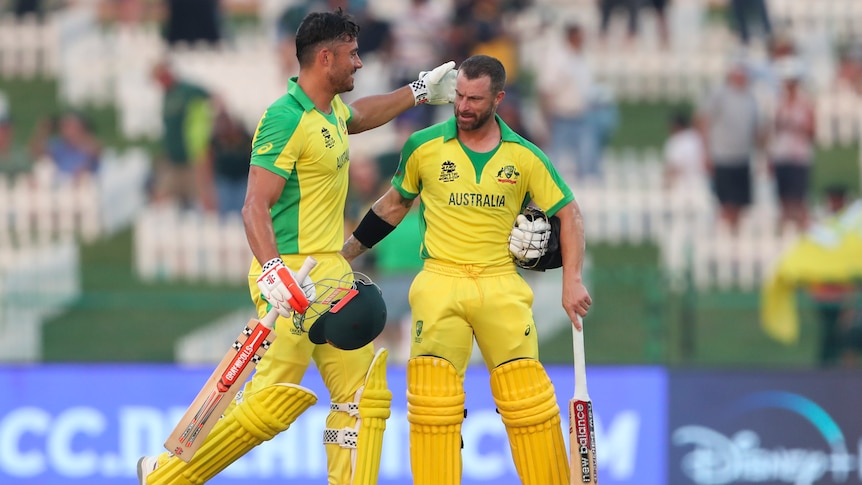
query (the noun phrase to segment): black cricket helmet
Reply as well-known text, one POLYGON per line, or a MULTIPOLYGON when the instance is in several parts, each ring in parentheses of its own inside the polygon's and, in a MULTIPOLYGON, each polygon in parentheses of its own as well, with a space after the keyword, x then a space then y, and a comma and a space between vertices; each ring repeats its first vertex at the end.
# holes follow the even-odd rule
POLYGON ((352 350, 360 348, 373 341, 383 330, 387 317, 387 312, 380 288, 364 273, 352 272, 339 279, 322 279, 315 283, 317 295, 304 315, 295 314, 294 324, 304 330, 303 322, 308 317, 318 316, 308 330, 309 339, 316 344, 328 344, 343 350, 352 350))

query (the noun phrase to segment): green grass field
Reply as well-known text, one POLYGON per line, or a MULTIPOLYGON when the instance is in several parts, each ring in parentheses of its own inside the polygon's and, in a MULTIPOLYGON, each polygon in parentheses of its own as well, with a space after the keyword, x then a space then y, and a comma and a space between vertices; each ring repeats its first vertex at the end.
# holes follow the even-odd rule
POLYGON ((222 286, 179 284, 147 284, 139 281, 133 273, 132 262, 132 233, 128 230, 118 233, 115 237, 83 247, 81 255, 83 296, 63 314, 48 321, 43 330, 44 360, 72 362, 101 361, 169 361, 173 359, 174 340, 232 310, 249 306, 248 289, 244 286, 228 287, 222 286))
MULTIPOLYGON (((658 249, 648 245, 638 246, 589 244, 591 292, 595 302, 588 321, 588 357, 591 362, 610 364, 655 364, 714 367, 794 367, 814 365, 817 326, 807 306, 802 307, 802 337, 798 346, 786 347, 768 339, 758 326, 758 294, 742 292, 713 292, 702 294, 676 295, 668 293, 665 278, 658 269, 658 249)), ((44 329, 44 361, 171 361, 175 339, 231 310, 248 306, 248 293, 243 281, 231 287, 183 284, 147 284, 138 280, 132 272, 131 231, 123 231, 113 237, 82 248, 83 296, 68 311, 48 321, 44 329)), ((621 128, 612 141, 612 147, 657 148, 666 135, 666 120, 674 106, 663 104, 621 105, 621 128)), ((40 80, 11 82, 0 80, 0 88, 11 97, 19 141, 26 142, 38 118, 58 112, 54 82, 40 80)), ((820 150, 814 172, 814 194, 833 182, 848 182, 855 193, 859 193, 858 146, 820 150)), ((138 142, 122 139, 117 132, 114 113, 110 108, 86 109, 106 145, 124 147, 138 142)), ((568 328, 547 339, 541 350, 544 361, 569 362, 572 356, 568 328)))

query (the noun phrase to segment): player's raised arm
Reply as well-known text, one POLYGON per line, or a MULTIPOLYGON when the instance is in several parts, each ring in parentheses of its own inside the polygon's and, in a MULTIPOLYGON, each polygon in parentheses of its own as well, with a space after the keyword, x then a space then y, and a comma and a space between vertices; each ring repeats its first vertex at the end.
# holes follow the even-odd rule
POLYGON ((352 134, 361 132, 378 127, 390 121, 403 112, 415 106, 426 103, 434 105, 452 103, 454 99, 456 73, 454 61, 449 61, 428 72, 422 71, 417 79, 409 84, 389 93, 369 96, 358 99, 351 104, 352 117, 348 123, 348 131, 352 134))
POLYGON ((394 230, 397 225, 401 222, 412 206, 414 199, 405 197, 391 186, 388 191, 375 202, 365 215, 353 233, 344 243, 341 253, 347 261, 351 261, 376 244, 394 230))
POLYGON ((557 211, 556 215, 560 220, 560 241, 563 263, 563 280, 562 303, 565 310, 576 328, 580 331, 581 325, 578 316, 585 317, 592 302, 590 295, 583 283, 582 274, 585 250, 584 224, 581 212, 577 202, 573 200, 557 211))

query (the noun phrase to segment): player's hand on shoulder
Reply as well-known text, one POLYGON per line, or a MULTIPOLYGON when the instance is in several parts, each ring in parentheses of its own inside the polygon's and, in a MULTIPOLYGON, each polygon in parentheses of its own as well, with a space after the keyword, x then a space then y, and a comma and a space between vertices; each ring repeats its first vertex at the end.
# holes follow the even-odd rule
POLYGON ((267 301, 281 316, 290 317, 295 312, 304 313, 316 296, 316 292, 314 284, 310 277, 306 276, 301 285, 297 280, 297 274, 285 265, 281 258, 273 258, 263 265, 262 273, 257 282, 263 296, 267 301))
POLYGON ((457 74, 454 61, 449 61, 429 71, 424 71, 420 72, 418 79, 409 84, 413 92, 416 105, 427 103, 434 105, 453 103, 455 98, 455 89, 457 74))

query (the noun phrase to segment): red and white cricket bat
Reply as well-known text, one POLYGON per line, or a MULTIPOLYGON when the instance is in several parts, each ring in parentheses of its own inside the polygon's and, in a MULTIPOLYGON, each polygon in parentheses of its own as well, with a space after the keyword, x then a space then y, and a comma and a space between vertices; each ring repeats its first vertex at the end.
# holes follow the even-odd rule
MULTIPOLYGON (((218 365, 164 444, 166 449, 185 462, 190 461, 223 412, 248 378, 255 367, 276 337, 273 327, 278 315, 278 311, 272 308, 262 320, 250 319, 230 349, 218 365)), ((318 262, 309 256, 297 273, 297 281, 301 283, 318 262)))
POLYGON ((582 328, 579 332, 573 325, 573 343, 575 386, 573 398, 569 402, 568 410, 569 418, 569 435, 571 475, 572 485, 579 484, 586 484, 597 485, 597 472, 596 449, 592 401, 588 395, 587 385, 583 330, 583 321, 578 317, 582 328))

